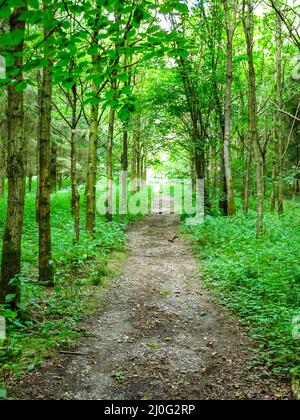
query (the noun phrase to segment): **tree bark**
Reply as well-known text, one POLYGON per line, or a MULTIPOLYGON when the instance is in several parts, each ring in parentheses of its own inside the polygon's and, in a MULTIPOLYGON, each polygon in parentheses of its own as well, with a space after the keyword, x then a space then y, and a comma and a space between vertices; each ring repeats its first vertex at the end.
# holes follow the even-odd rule
POLYGON ((258 132, 257 100, 256 95, 256 88, 255 71, 253 59, 254 30, 253 13, 253 4, 252 0, 247 0, 247 12, 245 9, 245 5, 244 3, 243 23, 246 40, 248 61, 249 79, 249 135, 251 140, 254 159, 256 166, 256 183, 257 205, 257 226, 256 231, 257 237, 263 234, 263 230, 264 226, 263 222, 264 210, 264 184, 263 161, 259 143, 258 132))
POLYGON ((107 222, 111 222, 113 218, 113 213, 112 215, 113 210, 112 205, 113 207, 113 142, 114 132, 115 114, 115 110, 111 105, 110 109, 109 118, 108 141, 107 139, 107 207, 106 218, 107 222))
POLYGON ((121 162, 122 164, 121 187, 122 191, 121 202, 121 210, 122 214, 126 214, 127 206, 127 183, 128 161, 128 127, 129 123, 127 120, 124 124, 123 129, 123 139, 122 144, 123 142, 122 148, 123 146, 121 162))
POLYGON ((216 143, 214 142, 211 147, 211 197, 212 205, 214 205, 216 201, 217 193, 217 150, 216 143))
POLYGON ((224 133, 224 163, 226 180, 227 190, 227 213, 229 217, 235 214, 234 191, 231 163, 231 154, 230 150, 231 144, 231 93, 232 85, 233 63, 233 38, 235 30, 236 20, 236 9, 233 13, 233 21, 230 23, 230 14, 227 0, 223 0, 226 24, 227 42, 227 61, 226 80, 225 101, 224 124, 225 122, 224 133))
POLYGON ((228 216, 228 201, 227 186, 225 169, 224 154, 224 143, 223 138, 222 136, 220 143, 220 163, 219 167, 220 167, 219 179, 220 189, 219 208, 221 211, 223 216, 228 216))
POLYGON ((250 193, 251 185, 251 163, 252 157, 251 150, 247 150, 246 165, 246 169, 245 182, 244 191, 243 210, 245 214, 248 214, 249 208, 250 193))
MULTIPOLYGON (((51 59, 48 59, 48 64, 43 70, 40 97, 39 124, 39 136, 38 140, 39 150, 39 197, 38 204, 39 226, 39 278, 40 282, 49 286, 53 286, 54 282, 54 274, 51 247, 51 179, 50 175, 51 165, 51 122, 52 100, 52 73, 53 63, 51 59)), ((50 32, 46 29, 43 36, 48 40, 50 32)), ((48 10, 47 2, 43 2, 44 10, 48 10)), ((47 60, 47 53, 45 57, 47 60)))
POLYGON ((77 86, 75 83, 72 88, 72 112, 71 135, 71 173, 72 195, 71 206, 74 217, 74 227, 75 241, 78 242, 80 237, 80 197, 78 189, 77 172, 77 122, 78 124, 77 115, 77 86))
MULTIPOLYGON (((97 158, 98 136, 99 103, 91 105, 91 108, 89 138, 88 166, 86 186, 86 214, 85 229, 88 234, 93 235, 95 231, 96 207, 96 188, 97 166, 97 158)), ((99 63, 99 56, 93 56, 92 59, 93 66, 96 70, 99 63)), ((98 94, 98 87, 94 81, 93 84, 93 88, 96 98, 98 94)))
MULTIPOLYGON (((23 226, 25 191, 26 178, 25 171, 25 161, 24 108, 24 96, 23 91, 17 92, 13 84, 8 87, 8 110, 7 108, 8 122, 7 159, 8 193, 8 199, 6 220, 3 239, 2 258, 0 285, 0 304, 5 303, 5 299, 8 294, 12 294, 13 298, 10 303, 12 308, 16 308, 20 300, 20 285, 17 277, 20 273, 21 269, 21 242, 23 226)), ((27 10, 27 2, 24 2, 24 6, 14 9, 9 19, 10 31, 12 33, 18 30, 22 35, 22 41, 15 46, 11 47, 10 52, 15 56, 14 69, 8 68, 8 72, 12 70, 18 70, 15 77, 18 83, 23 82, 23 74, 22 70, 23 64, 25 21, 20 20, 20 16, 27 10)))
POLYGON ((140 112, 138 112, 135 117, 135 126, 133 136, 132 154, 131 165, 131 192, 135 192, 139 190, 140 182, 140 154, 141 132, 141 116, 140 112))
MULTIPOLYGON (((40 186, 39 188, 40 182, 40 173, 39 164, 40 166, 39 157, 39 147, 40 125, 40 116, 38 117, 37 132, 37 141, 36 158, 37 174, 37 178, 36 199, 36 223, 39 223, 39 202, 40 186)), ((38 91, 37 100, 37 105, 38 111, 40 114, 41 105, 42 83, 42 76, 39 70, 37 70, 37 73, 36 78, 38 91)))
MULTIPOLYGON (((277 142, 278 154, 278 214, 283 214, 283 158, 283 148, 284 150, 283 141, 282 119, 282 115, 279 111, 276 116, 276 121, 275 125, 277 142)), ((282 23, 280 17, 276 15, 276 102, 278 110, 283 108, 282 99, 282 23)))
POLYGON ((272 212, 275 210, 276 204, 276 165, 273 161, 272 174, 271 182, 272 188, 270 200, 270 212, 272 212))
POLYGON ((31 193, 32 191, 33 174, 32 170, 29 170, 28 177, 28 192, 31 193))

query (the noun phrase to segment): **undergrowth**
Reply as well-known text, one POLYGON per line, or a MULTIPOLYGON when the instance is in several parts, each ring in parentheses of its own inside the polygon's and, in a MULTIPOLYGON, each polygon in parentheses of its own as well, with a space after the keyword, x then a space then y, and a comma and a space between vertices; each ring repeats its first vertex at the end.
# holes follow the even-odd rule
POLYGON ((186 228, 195 242, 195 248, 202 261, 203 273, 203 280, 207 286, 215 291, 223 303, 237 314, 241 321, 248 329, 251 336, 259 346, 261 358, 279 375, 292 374, 300 377, 300 337, 299 333, 300 313, 300 273, 299 254, 300 232, 300 201, 289 201, 286 205, 285 213, 282 217, 275 214, 267 213, 265 217, 265 235, 259 239, 255 238, 256 218, 256 211, 250 211, 249 215, 245 216, 241 213, 234 217, 226 218, 218 216, 206 218, 205 222, 201 225, 186 228))
MULTIPOLYGON (((108 263, 111 255, 124 255, 125 245, 125 230, 128 223, 131 219, 127 216, 116 216, 112 223, 107 224, 103 217, 97 216, 96 231, 93 239, 84 234, 84 203, 81 199, 81 235, 80 242, 76 244, 73 239, 74 230, 70 207, 71 197, 71 189, 67 188, 52 195, 51 204, 53 255, 53 262, 55 269, 55 287, 47 288, 38 284, 38 231, 35 219, 35 193, 27 194, 24 221, 24 229, 22 245, 22 273, 19 279, 21 284, 22 298, 19 311, 13 311, 4 306, 0 306, 0 315, 5 317, 7 329, 7 340, 0 342, 0 399, 5 397, 5 389, 1 385, 9 375, 21 375, 34 369, 59 348, 71 346, 82 333, 78 324, 81 319, 93 313, 101 301, 103 285, 111 275, 108 263)), ((0 203, 0 237, 2 237, 5 219, 6 205, 6 198, 1 198, 0 203)))

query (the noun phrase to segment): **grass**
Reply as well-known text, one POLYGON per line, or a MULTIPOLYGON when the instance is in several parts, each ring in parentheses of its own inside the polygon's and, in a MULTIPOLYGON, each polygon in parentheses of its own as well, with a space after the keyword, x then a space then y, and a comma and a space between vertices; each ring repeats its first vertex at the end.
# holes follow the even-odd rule
POLYGON ((299 334, 300 317, 298 321, 298 325, 294 322, 300 314, 300 266, 299 262, 300 224, 300 201, 290 201, 286 203, 285 215, 281 216, 275 214, 267 213, 265 217, 266 230, 264 236, 259 239, 255 239, 256 212, 251 210, 247 218, 241 212, 232 218, 217 217, 208 217, 202 225, 186 228, 195 242, 195 248, 202 261, 203 271, 203 280, 208 287, 215 291, 223 303, 238 315, 243 325, 247 327, 251 336, 259 346, 261 350, 261 357, 278 375, 285 375, 289 373, 300 377, 300 341, 293 336, 293 332, 299 334))
MULTIPOLYGON (((38 284, 38 230, 35 221, 35 191, 27 195, 24 222, 24 228, 22 244, 22 272, 20 279, 22 286, 22 316, 4 307, 0 307, 0 314, 6 318, 7 328, 7 341, 0 343, 0 397, 6 393, 1 385, 9 375, 21 375, 25 372, 33 370, 47 358, 54 354, 58 348, 67 348, 73 345, 82 333, 79 327, 79 321, 94 312, 101 302, 104 286, 118 267, 118 261, 124 255, 125 245, 125 230, 130 218, 126 216, 116 216, 111 224, 107 224, 103 217, 97 216, 97 226, 94 240, 84 234, 84 203, 82 197, 81 204, 81 238, 79 244, 74 244, 73 237, 73 221, 70 208, 71 195, 70 188, 66 188, 52 195, 51 201, 53 256, 56 282, 54 288, 45 288, 38 284), (113 254, 113 265, 111 258, 113 254)), ((5 219, 6 205, 6 198, 1 198, 0 203, 0 238, 2 237, 5 219)))

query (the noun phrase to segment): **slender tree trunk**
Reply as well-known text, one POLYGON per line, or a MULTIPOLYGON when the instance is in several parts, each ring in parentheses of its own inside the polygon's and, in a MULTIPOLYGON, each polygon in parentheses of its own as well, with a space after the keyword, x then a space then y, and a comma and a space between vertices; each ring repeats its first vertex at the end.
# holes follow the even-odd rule
POLYGON ((71 185, 72 189, 71 204, 71 212, 73 216, 75 213, 77 194, 77 132, 76 127, 72 126, 71 133, 71 185))
POLYGON ((123 132, 123 142, 122 161, 122 171, 127 172, 128 168, 128 123, 127 121, 124 125, 123 132))
POLYGON ((113 189, 113 140, 114 134, 115 114, 115 110, 111 105, 109 116, 109 127, 108 131, 107 150, 107 206, 106 221, 111 222, 113 218, 113 189))
POLYGON ((136 192, 137 188, 137 154, 136 150, 135 139, 133 139, 133 142, 131 154, 131 191, 132 193, 136 192))
POLYGON ((136 122, 135 141, 136 160, 137 176, 137 189, 140 190, 141 184, 141 115, 139 112, 136 117, 136 122))
MULTIPOLYGON (((40 166, 39 157, 39 144, 37 144, 36 155, 37 177, 36 199, 36 223, 39 223, 39 202, 40 186, 39 188, 40 182, 40 173, 39 164, 40 166)), ((39 70, 37 72, 37 88, 38 86, 37 105, 38 111, 40 114, 41 106, 42 83, 42 76, 39 70)), ((38 118, 37 130, 36 135, 37 133, 37 139, 38 139, 37 143, 39 142, 40 132, 40 115, 38 118)))
POLYGON ((28 192, 30 193, 32 192, 32 188, 33 174, 32 170, 29 170, 28 177, 28 192))
POLYGON ((245 180, 244 193, 243 210, 245 214, 248 214, 249 208, 250 193, 251 185, 251 163, 252 157, 251 150, 247 150, 246 165, 246 171, 245 180))
MULTIPOLYGON (((283 139, 282 120, 282 116, 279 111, 276 116, 277 121, 275 125, 277 141, 278 153, 278 214, 283 214, 283 148, 283 139)), ((282 109, 282 25, 280 17, 276 15, 276 96, 276 100, 278 109, 282 109)))
POLYGON ((126 213, 127 205, 127 183, 128 161, 128 122, 127 120, 124 124, 123 131, 123 148, 121 162, 122 160, 122 170, 121 181, 122 189, 121 204, 122 214, 126 213))
POLYGON ((220 133, 220 154, 219 169, 220 167, 219 174, 219 209, 223 216, 228 216, 228 208, 227 187, 225 170, 224 153, 224 144, 225 128, 224 113, 222 112, 222 108, 221 103, 218 92, 217 86, 218 85, 214 84, 214 91, 215 103, 217 115, 219 121, 220 133))
POLYGON ((220 166, 219 164, 220 170, 219 179, 220 189, 219 208, 224 216, 228 216, 228 200, 226 177, 225 171, 224 152, 224 142, 222 137, 220 144, 220 166))
POLYGON ((212 205, 214 205, 216 201, 217 193, 217 149, 215 141, 212 145, 211 162, 211 190, 212 188, 211 197, 212 205))
POLYGON ((78 242, 80 237, 80 197, 78 189, 77 174, 77 122, 77 86, 75 83, 72 88, 72 111, 71 146, 71 173, 72 195, 71 205, 72 213, 74 216, 74 226, 75 242, 78 242))
POLYGON ((62 174, 59 174, 58 177, 58 189, 61 190, 62 190, 63 182, 63 178, 62 174))
MULTIPOLYGON (((40 98, 39 123, 38 122, 39 132, 38 144, 39 150, 39 199, 38 204, 39 226, 39 281, 51 287, 54 283, 54 275, 51 245, 51 122, 52 100, 52 80, 53 63, 51 59, 48 59, 48 65, 43 68, 40 98)), ((49 40, 50 32, 47 28, 44 32, 44 38, 49 40)), ((48 12, 48 4, 43 0, 43 9, 48 12)), ((47 52, 44 57, 47 59, 47 52)))
POLYGON ((235 29, 236 19, 236 11, 233 12, 233 23, 230 22, 230 15, 227 0, 223 1, 226 21, 227 43, 227 68, 225 99, 225 104, 224 121, 225 125, 224 130, 224 163, 226 180, 227 190, 227 203, 228 201, 227 212, 229 216, 235 215, 234 190, 232 173, 231 164, 231 152, 230 154, 231 141, 230 137, 231 133, 231 96, 233 65, 233 38, 235 29))
POLYGON ((95 222, 96 200, 96 187, 97 165, 97 155, 98 133, 98 127, 99 105, 92 105, 90 121, 89 147, 88 164, 88 169, 86 191, 87 200, 86 211, 86 232, 94 235, 95 227, 95 222))
MULTIPOLYGON (((24 125, 24 98, 23 91, 17 92, 13 84, 8 87, 8 106, 7 110, 8 124, 7 159, 8 191, 8 199, 6 220, 3 239, 2 258, 0 285, 0 304, 5 303, 5 298, 9 293, 14 296, 11 302, 12 309, 16 307, 20 300, 20 285, 17 277, 20 273, 21 269, 21 242, 23 226, 25 191, 25 182, 26 184, 24 153, 25 146, 24 125)), ((18 70, 16 78, 18 83, 23 82, 23 74, 22 70, 23 64, 25 21, 20 20, 20 16, 27 10, 27 2, 24 2, 24 6, 14 9, 9 19, 10 29, 10 33, 17 31, 22 35, 22 41, 11 48, 11 52, 14 56, 14 70, 18 70)), ((9 73, 12 69, 8 68, 9 73)))
POLYGON ((272 188, 270 200, 270 212, 272 212, 275 210, 276 202, 276 165, 274 161, 273 163, 272 172, 272 176, 271 180, 272 188))
MULTIPOLYGON (((93 235, 95 230, 96 206, 96 188, 97 166, 97 157, 98 135, 99 104, 98 103, 91 106, 90 126, 89 137, 88 169, 86 185, 86 197, 87 201, 86 206, 86 219, 85 228, 87 233, 93 235)), ((93 65, 96 71, 99 61, 99 56, 93 56, 92 61, 93 61, 93 65)), ((98 88, 95 82, 93 87, 96 97, 98 94, 98 88)))
POLYGON ((253 20, 253 4, 252 0, 247 0, 247 10, 246 15, 243 16, 243 23, 247 46, 247 50, 249 74, 249 132, 252 145, 254 159, 256 166, 256 183, 257 205, 257 227, 256 232, 258 237, 263 234, 264 198, 264 184, 263 161, 259 143, 258 132, 257 102, 256 95, 256 89, 255 70, 253 60, 254 23, 253 20))
POLYGON ((146 184, 147 180, 147 173, 148 155, 148 144, 146 138, 143 143, 143 151, 142 166, 141 175, 143 183, 146 184))
POLYGON ((137 112, 135 119, 135 126, 133 136, 132 156, 131 173, 131 192, 135 192, 140 189, 139 188, 140 184, 140 155, 141 131, 141 114, 137 112))
MULTIPOLYGON (((39 117, 39 126, 40 130, 38 143, 39 147, 39 206, 38 210, 39 218, 39 276, 40 282, 44 283, 50 286, 54 285, 54 275, 51 248, 51 202, 50 204, 51 188, 50 170, 51 162, 51 141, 50 137, 51 133, 52 85, 52 62, 49 60, 48 66, 43 69, 43 75, 41 97, 41 105, 39 117)), ((48 36, 48 32, 46 32, 45 36, 48 36)))
MULTIPOLYGON (((74 218, 74 224, 75 242, 78 242, 80 237, 80 197, 77 185, 77 137, 76 122, 75 127, 73 123, 71 132, 71 171, 72 193, 72 211, 74 218)), ((75 112, 75 121, 76 119, 76 110, 75 112)), ((74 114, 73 116, 73 122, 74 124, 74 114)))
POLYGON ((197 178, 195 162, 195 152, 194 147, 191 147, 190 156, 190 171, 191 177, 192 193, 195 194, 196 194, 197 190, 196 191, 197 185, 197 178))

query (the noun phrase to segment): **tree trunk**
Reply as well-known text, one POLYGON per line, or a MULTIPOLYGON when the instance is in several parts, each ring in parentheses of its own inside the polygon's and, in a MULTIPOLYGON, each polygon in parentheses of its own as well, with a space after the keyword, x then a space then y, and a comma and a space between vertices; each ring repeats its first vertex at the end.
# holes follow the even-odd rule
MULTIPOLYGON (((284 150, 283 143, 282 116, 281 112, 278 112, 276 116, 277 121, 275 125, 277 142, 278 152, 278 214, 283 214, 283 148, 284 150)), ((282 44, 282 25, 280 17, 276 15, 276 97, 276 101, 278 109, 282 109, 282 44)))
MULTIPOLYGON (((51 121, 52 99, 52 72, 53 62, 49 58, 48 64, 43 70, 40 98, 39 123, 39 136, 38 140, 39 150, 39 199, 38 204, 39 226, 39 281, 51 287, 54 283, 54 274, 51 247, 51 180, 50 176, 51 156, 51 121)), ((49 31, 45 29, 45 38, 49 38, 49 31)), ((48 8, 44 2, 44 9, 48 8)))
POLYGON ((111 222, 113 218, 113 161, 113 140, 114 132, 115 114, 115 110, 111 105, 110 109, 109 118, 108 141, 107 139, 107 207, 106 218, 107 222, 111 222))
POLYGON ((251 185, 251 162, 252 158, 251 151, 249 150, 247 151, 246 164, 246 171, 245 180, 244 193, 243 210, 245 214, 248 214, 249 208, 250 193, 251 185))
POLYGON ((224 142, 222 137, 220 144, 220 172, 219 176, 220 192, 219 204, 219 208, 224 216, 228 216, 228 200, 226 177, 225 171, 224 152, 224 142))
MULTIPOLYGON (((86 217, 85 228, 87 233, 93 235, 95 230, 96 206, 96 188, 97 166, 97 157, 98 133, 99 103, 91 105, 90 127, 89 134, 88 170, 86 185, 86 217)), ((92 61, 93 61, 93 65, 96 71, 99 61, 99 56, 93 56, 92 61)), ((98 95, 98 87, 94 82, 93 89, 96 96, 98 95)))
POLYGON ((253 154, 256 166, 256 183, 257 205, 257 227, 256 232, 258 237, 263 234, 264 198, 264 184, 263 161, 259 143, 258 132, 257 102, 256 95, 256 89, 255 70, 253 60, 254 23, 253 20, 253 4, 252 0, 247 0, 247 10, 246 15, 243 16, 243 23, 247 46, 248 65, 249 73, 249 133, 252 145, 253 154))
POLYGON ((276 202, 276 166, 275 162, 273 162, 272 173, 272 178, 271 180, 272 188, 270 202, 270 212, 272 212, 275 210, 276 202))
POLYGON ((217 190, 217 152, 216 143, 214 142, 211 147, 211 200, 213 207, 215 203, 216 202, 217 190))
MULTIPOLYGON (((40 187, 39 189, 40 181, 40 175, 39 164, 40 166, 39 157, 39 144, 38 144, 40 133, 40 117, 38 117, 37 132, 36 131, 38 141, 37 142, 36 157, 37 177, 36 198, 36 223, 39 223, 39 199, 40 187)), ((37 76, 36 74, 37 82, 38 93, 37 98, 37 105, 38 111, 40 114, 41 105, 42 83, 42 78, 41 74, 39 70, 37 70, 37 76)))
POLYGON ((141 115, 139 112, 136 117, 137 118, 136 122, 135 141, 136 164, 137 174, 137 189, 139 192, 141 185, 141 115))
POLYGON ((190 171, 191 181, 192 193, 195 194, 196 194, 197 190, 197 178, 195 162, 195 152, 194 147, 191 147, 190 156, 190 171))
POLYGON ((228 216, 228 208, 227 187, 225 170, 224 155, 224 145, 225 127, 224 114, 222 111, 222 107, 218 92, 217 86, 218 85, 214 84, 214 93, 216 110, 219 123, 220 133, 220 161, 219 165, 220 169, 219 174, 219 209, 223 216, 228 216))
POLYGON ((128 122, 127 120, 124 124, 123 131, 123 148, 121 161, 122 165, 121 186, 122 191, 121 202, 121 212, 122 214, 126 214, 127 204, 127 183, 128 161, 128 122))
POLYGON ((74 216, 74 224, 75 242, 79 242, 80 234, 80 196, 78 191, 77 182, 77 132, 76 127, 71 129, 71 171, 72 193, 72 212, 74 216))
POLYGON ((32 192, 32 188, 33 174, 32 170, 29 170, 28 177, 28 192, 30 193, 32 192))
POLYGON ((141 114, 137 112, 136 116, 135 127, 133 135, 132 157, 131 172, 131 192, 135 192, 139 190, 140 182, 140 154, 141 132, 141 114))
POLYGON ((143 150, 142 159, 141 172, 141 176, 143 184, 146 184, 147 180, 147 173, 148 155, 148 144, 146 140, 146 138, 143 143, 143 150))
MULTIPOLYGON (((17 92, 13 84, 8 87, 8 107, 7 111, 8 123, 7 160, 8 190, 8 200, 6 221, 3 238, 2 259, 0 286, 0 304, 5 303, 5 299, 8 294, 12 294, 11 307, 16 308, 20 300, 20 285, 17 277, 20 273, 21 269, 21 241, 23 226, 25 191, 25 182, 26 184, 24 153, 25 146, 24 125, 24 96, 23 91, 17 92)), ((22 34, 22 41, 18 44, 12 47, 10 51, 15 56, 14 68, 8 68, 8 73, 12 70, 17 70, 17 74, 16 78, 18 83, 23 82, 23 74, 22 70, 23 64, 25 21, 19 19, 22 14, 27 10, 27 1, 24 6, 14 9, 9 19, 10 29, 10 34, 16 31, 22 34)))
POLYGON ((77 122, 77 86, 75 83, 72 88, 72 115, 71 138, 71 173, 72 195, 71 205, 72 213, 74 216, 74 225, 75 241, 78 242, 80 235, 80 197, 78 189, 77 174, 77 122))
POLYGON ((63 178, 62 174, 59 174, 58 177, 58 189, 61 190, 62 190, 63 182, 63 178))
POLYGON ((231 141, 230 137, 231 131, 231 96, 233 65, 233 39, 236 21, 236 11, 233 12, 233 21, 231 24, 227 0, 223 0, 226 21, 227 43, 227 60, 225 101, 224 124, 225 122, 224 131, 224 163, 227 191, 227 213, 229 217, 235 214, 234 191, 231 164, 231 152, 230 154, 231 141))

